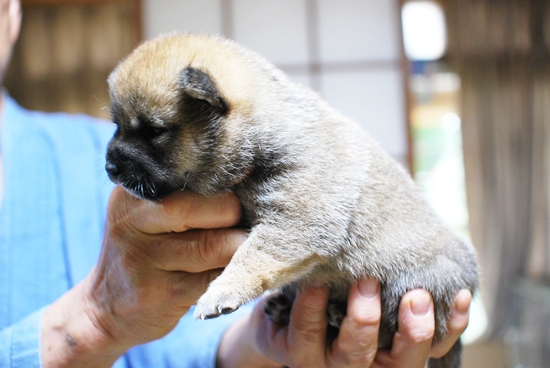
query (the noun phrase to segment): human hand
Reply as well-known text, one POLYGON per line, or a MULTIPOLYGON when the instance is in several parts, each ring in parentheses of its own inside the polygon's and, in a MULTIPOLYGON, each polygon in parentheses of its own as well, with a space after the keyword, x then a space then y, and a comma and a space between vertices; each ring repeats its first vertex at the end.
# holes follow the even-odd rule
POLYGON ((399 330, 395 335, 391 351, 378 350, 378 333, 380 321, 380 288, 375 280, 364 280, 350 288, 347 315, 343 322, 338 336, 331 346, 326 346, 326 306, 329 292, 327 288, 315 288, 305 290, 299 293, 293 307, 289 326, 282 327, 273 324, 263 313, 263 302, 258 304, 251 316, 244 317, 228 329, 221 342, 218 354, 218 366, 223 368, 234 367, 280 367, 284 365, 291 367, 404 367, 411 368, 424 366, 428 357, 440 357, 450 350, 468 324, 471 295, 469 291, 463 289, 457 294, 448 325, 449 333, 442 342, 431 345, 435 327, 433 303, 430 294, 423 290, 414 290, 407 293, 402 299, 399 310, 399 330))
POLYGON ((240 204, 235 195, 229 194, 218 197, 205 197, 188 192, 175 193, 161 202, 146 201, 135 198, 118 186, 110 197, 104 240, 99 261, 85 280, 67 293, 46 310, 43 318, 42 359, 44 367, 108 367, 130 347, 161 338, 173 329, 179 320, 205 291, 210 281, 214 279, 229 262, 237 247, 245 240, 247 235, 242 229, 225 229, 238 223, 241 213, 240 204))
POLYGON ((398 320, 399 329, 394 338, 391 351, 380 350, 377 354, 373 367, 424 367, 427 358, 441 358, 454 346, 468 325, 469 319, 469 309, 472 297, 470 291, 462 288, 455 296, 455 300, 451 310, 450 318, 447 324, 448 332, 442 341, 432 343, 435 326, 433 302, 429 293, 424 290, 413 290, 405 294, 400 304, 398 320), (425 315, 426 306, 428 306, 425 315))

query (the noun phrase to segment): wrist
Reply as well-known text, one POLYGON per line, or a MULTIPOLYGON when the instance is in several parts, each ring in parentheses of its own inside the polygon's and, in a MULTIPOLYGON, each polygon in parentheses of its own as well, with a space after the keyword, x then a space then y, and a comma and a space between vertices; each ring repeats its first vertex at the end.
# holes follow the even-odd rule
POLYGON ((113 339, 102 326, 85 292, 88 278, 65 294, 53 304, 46 308, 43 316, 41 338, 41 348, 42 364, 44 368, 77 367, 111 367, 114 363, 128 348, 113 339))

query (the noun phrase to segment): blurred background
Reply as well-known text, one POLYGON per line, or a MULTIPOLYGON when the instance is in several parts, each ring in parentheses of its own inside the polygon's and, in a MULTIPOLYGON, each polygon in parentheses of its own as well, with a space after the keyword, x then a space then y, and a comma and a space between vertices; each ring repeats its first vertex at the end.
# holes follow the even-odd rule
POLYGON ((23 0, 23 28, 6 79, 7 90, 24 107, 38 110, 83 113, 109 119, 106 78, 118 62, 142 41, 173 30, 221 34, 259 52, 289 74, 293 80, 317 90, 331 105, 360 122, 396 160, 408 168, 435 208, 453 228, 476 246, 482 267, 482 287, 471 308, 470 326, 464 335, 465 350, 464 367, 550 367, 550 206, 550 1, 539 0, 207 0, 23 0))

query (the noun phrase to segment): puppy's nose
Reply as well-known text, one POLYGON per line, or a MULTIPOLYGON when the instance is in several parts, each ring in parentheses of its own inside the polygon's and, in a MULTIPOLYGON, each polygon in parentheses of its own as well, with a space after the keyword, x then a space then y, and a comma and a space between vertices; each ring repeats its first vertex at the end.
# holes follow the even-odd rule
POLYGON ((105 166, 105 168, 109 175, 113 177, 116 177, 120 172, 119 168, 114 164, 109 162, 107 162, 105 166))

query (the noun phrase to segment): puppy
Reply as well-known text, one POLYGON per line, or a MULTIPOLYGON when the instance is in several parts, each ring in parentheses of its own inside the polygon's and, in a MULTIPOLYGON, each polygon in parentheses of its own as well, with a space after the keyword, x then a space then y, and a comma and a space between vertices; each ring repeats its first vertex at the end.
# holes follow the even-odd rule
MULTIPOLYGON (((407 173, 356 123, 333 109, 314 92, 291 82, 282 72, 260 56, 228 40, 200 35, 183 34, 164 36, 140 45, 109 76, 112 118, 119 127, 108 147, 106 168, 112 180, 140 198, 161 200, 172 192, 186 189, 209 196, 232 190, 239 198, 250 233, 221 275, 210 284, 208 290, 198 301, 195 311, 196 318, 211 318, 234 310, 268 290, 283 290, 269 302, 267 312, 276 323, 288 323, 288 315, 295 290, 310 285, 331 285, 330 321, 337 326, 341 321, 337 306, 345 304, 350 283, 365 277, 373 277, 381 281, 382 316, 379 346, 388 349, 397 330, 397 315, 400 299, 410 289, 421 288, 430 291, 434 300, 436 324, 435 341, 442 340, 455 294, 461 288, 476 290, 478 269, 474 250, 451 232, 429 206, 407 173)), ((431 367, 460 367, 460 347, 458 343, 445 358, 430 361, 431 367)))

